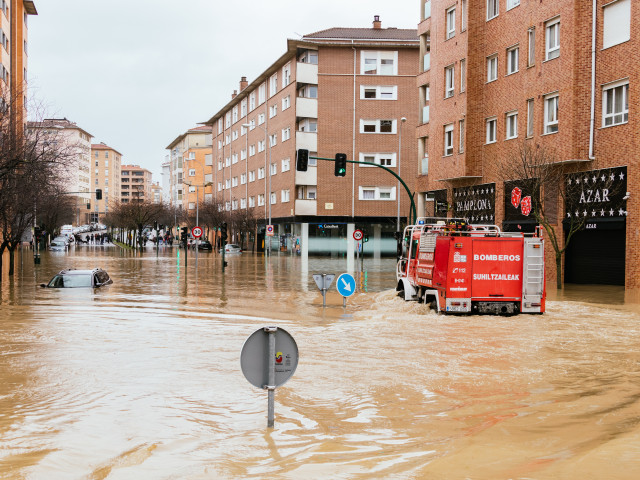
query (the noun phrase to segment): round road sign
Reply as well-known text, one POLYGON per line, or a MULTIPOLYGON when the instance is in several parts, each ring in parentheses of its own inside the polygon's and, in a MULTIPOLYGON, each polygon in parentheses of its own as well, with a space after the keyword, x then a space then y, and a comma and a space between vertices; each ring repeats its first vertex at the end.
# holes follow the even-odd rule
POLYGON ((363 238, 363 231, 358 229, 353 232, 353 236, 354 240, 359 241, 363 238))
POLYGON ((354 277, 348 273, 342 273, 338 278, 336 286, 339 293, 344 297, 349 297, 355 293, 356 282, 354 277))
POLYGON ((199 238, 202 236, 203 232, 202 228, 198 226, 196 226, 192 228, 191 232, 194 238, 199 238))
MULTIPOLYGON (((242 349, 241 356, 241 369, 247 380, 256 387, 261 388, 268 384, 269 348, 269 334, 264 328, 260 328, 247 338, 242 349)), ((295 372, 298 362, 298 350, 296 342, 288 332, 278 326, 276 331, 270 334, 275 335, 275 386, 277 387, 285 383, 295 372)))
POLYGON ((273 236, 274 234, 274 226, 272 225, 267 225, 266 230, 266 235, 269 236, 273 236))

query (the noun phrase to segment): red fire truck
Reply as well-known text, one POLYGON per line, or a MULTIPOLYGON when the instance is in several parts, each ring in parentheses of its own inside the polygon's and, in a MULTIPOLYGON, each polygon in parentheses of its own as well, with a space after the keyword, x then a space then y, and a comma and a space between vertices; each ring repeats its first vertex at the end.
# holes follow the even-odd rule
POLYGON ((431 220, 419 217, 417 224, 405 227, 403 244, 403 254, 397 265, 397 289, 406 300, 423 301, 439 312, 452 313, 483 313, 498 314, 543 313, 545 309, 544 241, 539 228, 532 234, 502 232, 496 225, 472 225, 461 219, 431 220))

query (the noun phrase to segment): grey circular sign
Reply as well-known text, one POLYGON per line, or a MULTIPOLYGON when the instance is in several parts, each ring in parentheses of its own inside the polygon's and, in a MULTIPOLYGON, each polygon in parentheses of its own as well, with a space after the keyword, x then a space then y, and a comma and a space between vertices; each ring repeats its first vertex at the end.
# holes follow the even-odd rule
POLYGON ((286 330, 278 327, 274 333, 268 333, 264 328, 260 328, 247 338, 243 346, 240 359, 242 371, 249 383, 261 389, 268 384, 269 372, 269 335, 275 335, 275 382, 273 386, 278 387, 285 383, 295 372, 298 362, 298 350, 296 342, 286 330))

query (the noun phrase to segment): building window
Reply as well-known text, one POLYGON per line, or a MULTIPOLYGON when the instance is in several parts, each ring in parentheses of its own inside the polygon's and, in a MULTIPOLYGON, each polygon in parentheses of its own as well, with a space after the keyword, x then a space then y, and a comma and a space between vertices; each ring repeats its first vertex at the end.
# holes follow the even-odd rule
POLYGON ((196 187, 194 186, 189 186, 188 191, 190 193, 195 193, 196 191, 196 187))
POLYGON ((240 160, 245 160, 247 157, 247 151, 246 149, 242 149, 240 153, 240 160))
POLYGON ((282 129, 282 140, 283 142, 290 139, 290 127, 289 127, 282 129))
POLYGON ((274 73, 270 78, 269 93, 269 97, 271 97, 277 93, 278 78, 277 73, 274 73))
POLYGON ((486 143, 488 144, 496 142, 497 134, 497 118, 486 119, 486 143))
POLYGON ((465 128, 465 120, 460 120, 459 123, 459 153, 463 153, 464 152, 464 148, 465 128))
POLYGON ((240 202, 240 208, 242 209, 246 209, 247 207, 246 202, 247 204, 246 198, 242 198, 240 202))
POLYGON ((517 138, 518 134, 517 122, 518 120, 518 112, 511 112, 506 114, 506 139, 512 139, 517 138))
POLYGON ((266 114, 262 113, 258 115, 258 125, 260 125, 264 124, 265 120, 265 115, 266 114))
POLYGON ((559 57, 560 49, 560 17, 546 22, 546 28, 545 26, 546 34, 546 54, 545 59, 550 60, 559 57))
POLYGON ((527 99, 527 131, 526 135, 528 139, 533 136, 534 132, 534 99, 527 99))
POLYGON ((360 89, 360 99, 367 100, 397 100, 397 86, 376 86, 362 85, 360 89))
POLYGON ((317 90, 317 86, 312 85, 308 85, 298 90, 298 95, 299 97, 308 98, 317 98, 318 94, 317 90))
POLYGON ((234 155, 233 153, 231 157, 232 163, 233 164, 239 163, 238 162, 238 155, 236 152, 234 155))
MULTIPOLYGON (((396 153, 360 153, 359 158, 361 162, 367 162, 383 166, 392 168, 396 167, 396 153)), ((360 167, 373 167, 373 165, 361 164, 360 167)))
POLYGON ((359 200, 395 200, 396 192, 396 187, 385 187, 363 186, 359 186, 359 200))
POLYGON ((230 186, 234 187, 237 187, 238 185, 238 177, 236 176, 235 175, 232 179, 232 185, 230 186))
POLYGON ((284 172, 289 171, 290 169, 290 159, 288 158, 281 160, 281 171, 284 172))
POLYGON ((258 104, 261 105, 265 102, 266 98, 266 83, 264 83, 259 86, 258 91, 258 104))
POLYGON ((496 54, 487 58, 487 83, 497 80, 498 64, 498 58, 496 54))
POLYGON ((449 39, 455 36, 455 7, 450 7, 446 12, 446 39, 449 39))
POLYGON ((487 0, 487 20, 493 19, 499 15, 499 0, 487 0))
POLYGON ((554 133, 558 132, 558 114, 559 98, 558 94, 553 94, 545 97, 544 110, 544 134, 554 133))
POLYGON ((229 128, 231 125, 231 112, 227 112, 225 116, 225 128, 229 128))
POLYGON ((255 92, 252 92, 249 97, 249 111, 253 111, 255 109, 256 105, 256 99, 255 92))
POLYGON ((392 134, 396 134, 396 120, 395 119, 391 120, 360 120, 360 133, 371 133, 392 134))
POLYGON ((528 62, 527 64, 529 67, 535 65, 535 27, 531 27, 528 31, 528 62))
POLYGON ((271 163, 270 166, 270 175, 274 176, 275 175, 277 174, 277 164, 275 163, 271 163))
POLYGON ((508 75, 518 72, 519 51, 519 47, 515 46, 507 50, 507 75, 508 75))
POLYGON ((291 67, 290 63, 288 63, 283 67, 282 72, 283 73, 282 80, 282 86, 283 88, 289 85, 291 81, 291 67))
POLYGON ((282 109, 283 111, 289 108, 290 106, 290 95, 285 96, 287 97, 282 98, 282 109))
POLYGON ((246 98, 242 100, 241 105, 241 115, 240 113, 241 118, 244 118, 247 114, 247 100, 246 98))
POLYGON ((284 203, 289 202, 290 198, 290 190, 288 189, 281 191, 281 203, 284 203))
POLYGON ((189 176, 195 176, 196 174, 196 170, 194 169, 189 169, 189 176))
POLYGON ((269 109, 269 118, 272 118, 277 115, 277 104, 273 104, 269 109))
POLYGON ((258 206, 262 206, 266 203, 265 202, 264 194, 259 194, 258 197, 258 206))
POLYGON ((249 146, 249 154, 250 156, 254 156, 256 152, 255 145, 256 144, 249 146))
POLYGON ((276 145, 277 143, 277 134, 273 134, 269 136, 269 146, 272 147, 276 145))
POLYGON ((313 119, 306 119, 299 122, 299 131, 308 132, 317 132, 317 120, 313 119))
POLYGON ((270 203, 273 205, 277 203, 277 196, 275 192, 271 192, 270 195, 270 203))
POLYGON ((240 177, 240 184, 242 185, 246 184, 247 177, 245 173, 242 173, 240 177))
POLYGON ((631 0, 617 0, 604 6, 603 11, 604 16, 603 23, 603 49, 611 47, 630 40, 631 4, 631 0))
POLYGON ((449 156, 453 154, 453 135, 454 125, 450 124, 444 126, 444 156, 449 156))
POLYGON ((520 4, 520 0, 507 0, 507 10, 509 10, 519 5, 520 4))
POLYGON ((258 152, 261 152, 265 150, 266 144, 264 140, 260 140, 262 141, 258 141, 258 152))
POLYGON ((249 182, 254 182, 255 180, 255 171, 253 170, 249 172, 249 182))
POLYGON ((445 98, 453 97, 454 93, 454 82, 455 84, 454 75, 454 66, 452 65, 445 68, 445 98))
POLYGON ((466 87, 466 60, 461 58, 460 63, 460 91, 461 93, 465 91, 466 87))
POLYGON ((376 75, 398 75, 397 64, 398 51, 361 51, 361 74, 376 75))
POLYGON ((189 210, 195 210, 196 206, 194 202, 189 202, 188 207, 189 210))
POLYGON ((255 206, 255 198, 256 197, 252 196, 250 197, 249 198, 249 208, 254 208, 255 206))
POLYGON ((302 63, 306 63, 313 64, 317 65, 318 61, 318 55, 317 51, 311 50, 306 50, 301 56, 299 60, 301 64, 302 63))
POLYGON ((628 79, 622 82, 618 82, 603 87, 603 126, 609 126, 621 124, 628 122, 628 114, 629 110, 628 103, 628 79))
POLYGON ((233 132, 232 130, 232 141, 238 140, 239 136, 238 130, 234 130, 233 132))
POLYGON ((467 4, 467 0, 461 0, 460 24, 460 31, 463 32, 466 30, 467 4))
POLYGON ((265 178, 265 169, 264 167, 260 167, 258 170, 258 180, 265 178))

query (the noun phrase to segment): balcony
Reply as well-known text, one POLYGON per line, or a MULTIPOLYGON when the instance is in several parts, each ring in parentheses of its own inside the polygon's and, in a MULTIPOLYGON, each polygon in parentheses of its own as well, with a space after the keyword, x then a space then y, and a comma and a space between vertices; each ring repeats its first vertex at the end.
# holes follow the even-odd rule
POLYGON ((296 116, 300 118, 311 118, 318 119, 318 104, 317 99, 312 98, 296 97, 296 116))
POLYGON ((305 216, 308 215, 313 215, 313 216, 317 215, 317 200, 307 200, 295 199, 295 215, 305 216))
POLYGON ((301 171, 295 171, 295 185, 317 185, 317 168, 313 166, 309 166, 307 172, 301 171))
POLYGON ((297 62, 296 81, 299 83, 318 84, 318 65, 309 63, 303 63, 297 62))
POLYGON ((306 132, 296 131, 296 149, 306 149, 312 152, 317 152, 317 133, 313 132, 306 132))

